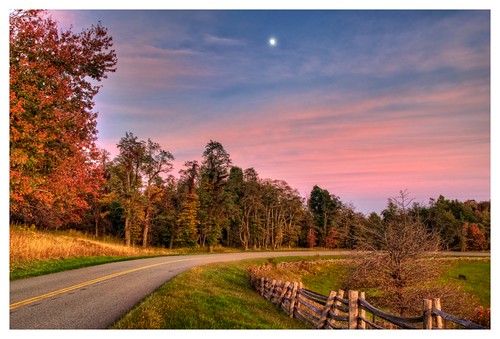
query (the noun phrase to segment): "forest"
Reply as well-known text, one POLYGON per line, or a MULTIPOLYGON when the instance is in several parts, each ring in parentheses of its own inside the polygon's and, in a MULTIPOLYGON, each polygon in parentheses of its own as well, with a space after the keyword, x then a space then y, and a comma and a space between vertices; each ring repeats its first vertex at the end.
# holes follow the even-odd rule
POLYGON ((121 237, 127 246, 188 247, 202 247, 210 251, 219 246, 245 249, 274 249, 300 247, 314 247, 358 249, 373 229, 381 229, 402 213, 425 226, 428 231, 439 236, 442 249, 455 251, 490 250, 490 201, 457 201, 440 196, 425 205, 413 202, 404 190, 400 195, 404 201, 388 197, 387 207, 379 214, 374 212, 367 216, 356 211, 354 206, 342 202, 341 198, 319 186, 313 186, 307 199, 283 180, 259 178, 258 169, 238 167, 220 142, 209 140, 199 161, 190 159, 176 174, 173 167, 174 154, 150 139, 142 140, 129 131, 117 143, 119 154, 111 160, 109 151, 97 147, 97 112, 93 111, 94 99, 101 87, 98 83, 117 70, 117 58, 112 38, 100 23, 80 33, 59 30, 57 25, 44 11, 11 11, 10 18, 10 215, 11 223, 33 224, 46 230, 75 229, 100 237, 106 235, 121 237))

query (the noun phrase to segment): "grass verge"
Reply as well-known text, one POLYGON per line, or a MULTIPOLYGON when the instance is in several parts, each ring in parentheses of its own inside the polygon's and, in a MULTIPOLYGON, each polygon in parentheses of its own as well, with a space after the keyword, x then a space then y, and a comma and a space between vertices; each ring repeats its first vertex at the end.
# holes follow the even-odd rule
POLYGON ((73 258, 57 259, 38 261, 25 261, 11 264, 10 269, 10 280, 13 280, 32 277, 74 269, 97 265, 114 262, 137 259, 152 257, 152 256, 125 257, 115 256, 97 256, 95 257, 77 257, 73 258))
POLYGON ((274 305, 259 295, 250 286, 247 269, 251 263, 263 263, 262 260, 247 260, 239 262, 212 264, 194 268, 187 272, 181 274, 165 284, 158 290, 147 298, 111 327, 115 329, 305 329, 309 327, 296 319, 292 319, 274 305))
POLYGON ((34 226, 33 227, 10 225, 10 280, 30 277, 105 263, 170 254, 165 249, 128 247, 113 239, 97 240, 80 232, 70 230, 54 232, 36 230, 34 226))
MULTIPOLYGON (((203 248, 185 248, 170 250, 163 248, 126 247, 119 239, 105 238, 97 239, 74 230, 58 231, 38 231, 35 226, 10 225, 10 280, 30 277, 90 266, 119 261, 136 259, 164 255, 172 255, 206 253, 203 248)), ((215 253, 235 251, 234 249, 216 248, 215 253)))

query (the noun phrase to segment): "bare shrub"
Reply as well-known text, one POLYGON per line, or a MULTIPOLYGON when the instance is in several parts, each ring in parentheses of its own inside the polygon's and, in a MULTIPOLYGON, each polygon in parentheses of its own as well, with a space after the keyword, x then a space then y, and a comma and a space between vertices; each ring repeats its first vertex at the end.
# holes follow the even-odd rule
POLYGON ((372 286, 384 291, 384 298, 393 310, 404 316, 409 315, 411 308, 410 304, 425 290, 416 289, 415 286, 424 286, 436 276, 438 270, 434 261, 419 260, 425 255, 439 250, 439 238, 437 234, 429 231, 417 216, 412 215, 409 206, 412 202, 406 191, 401 191, 398 197, 389 199, 388 211, 384 221, 374 225, 369 225, 358 234, 356 239, 360 249, 369 251, 358 266, 354 267, 349 283, 356 285, 372 286))

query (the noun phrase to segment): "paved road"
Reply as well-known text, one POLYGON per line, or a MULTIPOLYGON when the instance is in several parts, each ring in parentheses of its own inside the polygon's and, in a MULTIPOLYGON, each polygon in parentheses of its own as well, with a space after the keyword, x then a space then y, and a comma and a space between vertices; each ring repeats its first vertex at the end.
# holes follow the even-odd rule
POLYGON ((56 273, 32 278, 17 280, 10 282, 10 329, 101 329, 109 326, 143 299, 169 280, 178 274, 196 266, 208 263, 230 261, 254 258, 285 256, 302 256, 339 254, 339 252, 330 252, 326 251, 316 252, 307 251, 295 252, 257 252, 177 256, 161 257, 113 263, 56 273))
POLYGON ((166 282, 178 274, 196 266, 209 263, 239 260, 253 258, 262 258, 284 256, 305 256, 343 254, 352 254, 348 251, 295 251, 291 252, 258 252, 215 254, 161 257, 113 263, 62 272, 10 282, 10 329, 102 329, 108 327, 145 297, 153 292, 166 282))

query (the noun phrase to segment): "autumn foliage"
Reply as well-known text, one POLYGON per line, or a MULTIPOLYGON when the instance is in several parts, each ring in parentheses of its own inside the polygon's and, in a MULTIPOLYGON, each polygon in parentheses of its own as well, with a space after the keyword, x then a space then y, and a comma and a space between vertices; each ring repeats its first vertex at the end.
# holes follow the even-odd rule
POLYGON ((465 223, 464 227, 466 234, 466 242, 467 250, 471 250, 475 251, 479 250, 483 250, 487 247, 486 238, 484 232, 482 231, 477 223, 465 223))
POLYGON ((59 31, 56 23, 42 11, 15 11, 10 14, 10 197, 11 217, 17 220, 35 223, 40 226, 56 228, 60 226, 78 222, 89 207, 89 202, 97 192, 102 174, 95 162, 99 152, 95 144, 97 131, 96 126, 97 113, 92 111, 94 104, 93 99, 100 89, 90 81, 98 82, 106 77, 106 73, 115 71, 116 55, 106 29, 99 24, 77 34, 69 31, 59 31))

